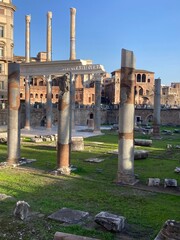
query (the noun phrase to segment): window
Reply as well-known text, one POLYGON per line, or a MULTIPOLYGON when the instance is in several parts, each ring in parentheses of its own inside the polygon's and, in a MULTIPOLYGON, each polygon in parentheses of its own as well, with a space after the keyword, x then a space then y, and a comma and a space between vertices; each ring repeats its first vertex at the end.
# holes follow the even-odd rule
POLYGON ((148 79, 148 83, 150 83, 150 79, 148 79))
POLYGON ((142 76, 142 82, 146 82, 146 75, 144 73, 142 76))
POLYGON ((36 93, 35 98, 38 98, 38 94, 37 95, 36 93))
POLYGON ((2 73, 3 72, 2 65, 1 63, 0 65, 0 73, 2 73))
POLYGON ((0 26, 0 37, 4 37, 4 26, 0 26))
POLYGON ((0 57, 3 57, 4 55, 4 47, 0 46, 0 57))
POLYGON ((30 97, 31 98, 33 98, 33 94, 31 92, 30 97))
POLYGON ((24 97, 23 96, 22 92, 21 94, 20 92, 20 98, 24 97))
POLYGON ((0 89, 4 89, 4 82, 2 81, 0 81, 0 89))
POLYGON ((0 14, 3 14, 4 16, 4 9, 2 8, 0 8, 0 14))
MULTIPOLYGON (((58 99, 58 94, 56 94, 56 99, 58 99)), ((77 95, 76 94, 76 96, 77 96, 77 95)))
POLYGON ((141 74, 137 74, 137 82, 141 82, 141 74))
POLYGON ((92 96, 92 101, 95 101, 95 97, 93 93, 92 96))

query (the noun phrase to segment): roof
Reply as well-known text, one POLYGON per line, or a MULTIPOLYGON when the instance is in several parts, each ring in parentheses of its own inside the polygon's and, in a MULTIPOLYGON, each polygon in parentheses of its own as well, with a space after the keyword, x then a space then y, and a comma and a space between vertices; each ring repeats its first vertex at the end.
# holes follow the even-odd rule
MULTIPOLYGON (((139 69, 135 69, 135 73, 139 72, 142 73, 154 73, 154 72, 146 70, 139 69)), ((117 69, 113 71, 112 70, 111 74, 115 72, 117 72, 121 71, 121 69, 117 69)))

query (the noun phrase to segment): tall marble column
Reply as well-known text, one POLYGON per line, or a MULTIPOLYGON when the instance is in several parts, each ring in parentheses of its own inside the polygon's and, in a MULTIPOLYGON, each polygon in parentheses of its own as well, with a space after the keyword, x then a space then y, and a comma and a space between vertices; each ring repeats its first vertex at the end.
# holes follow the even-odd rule
POLYGON ((117 182, 121 184, 127 184, 132 185, 136 183, 134 172, 134 119, 135 115, 134 102, 135 95, 134 97, 135 75, 135 58, 133 52, 128 50, 122 49, 121 56, 121 72, 120 95, 119 118, 119 139, 118 143, 119 147, 118 152, 118 171, 117 182))
POLYGON ((30 15, 26 15, 25 20, 26 18, 26 30, 25 45, 25 60, 26 62, 30 62, 30 27, 31 17, 30 15))
POLYGON ((52 59, 52 12, 49 11, 47 14, 47 61, 51 61, 52 59))
POLYGON ((95 74, 95 101, 94 118, 94 132, 101 132, 100 128, 101 124, 101 78, 102 78, 101 74, 95 74))
POLYGON ((75 85, 76 75, 72 75, 71 90, 71 130, 75 130, 75 85))
POLYGON ((76 24, 75 26, 76 22, 76 9, 74 8, 70 8, 70 60, 74 60, 76 59, 76 55, 75 40, 76 28, 75 30, 76 24))
POLYGON ((154 100, 154 104, 153 121, 153 138, 157 139, 161 139, 160 132, 160 126, 161 122, 160 118, 161 106, 161 79, 159 78, 157 79, 155 79, 155 85, 154 100))
POLYGON ((25 129, 30 130, 30 78, 31 77, 27 76, 25 78, 25 129))
POLYGON ((58 136, 57 149, 58 147, 57 154, 57 165, 58 171, 62 174, 69 175, 70 173, 70 116, 71 112, 70 105, 70 75, 71 74, 67 73, 61 77, 60 78, 60 82, 59 80, 60 86, 59 98, 58 105, 58 136))
POLYGON ((47 95, 46 110, 46 127, 47 129, 51 129, 52 127, 52 82, 51 75, 47 75, 49 76, 46 76, 46 81, 47 91, 47 95))
POLYGON ((16 164, 17 164, 20 158, 20 121, 19 117, 20 103, 20 65, 16 63, 9 63, 8 66, 8 145, 7 143, 8 149, 8 154, 7 161, 9 165, 16 164))

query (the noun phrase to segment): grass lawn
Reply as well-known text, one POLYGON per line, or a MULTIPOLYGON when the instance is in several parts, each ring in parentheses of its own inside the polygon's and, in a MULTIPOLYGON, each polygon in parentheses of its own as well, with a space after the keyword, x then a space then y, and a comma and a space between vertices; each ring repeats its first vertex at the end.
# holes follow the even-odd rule
MULTIPOLYGON (((163 140, 153 140, 153 147, 135 147, 138 149, 145 149, 149 150, 149 155, 148 159, 140 160, 135 160, 135 172, 139 179, 139 183, 134 186, 120 186, 116 184, 117 169, 118 159, 116 155, 109 152, 118 148, 118 136, 116 131, 110 131, 106 130, 103 136, 92 137, 84 139, 85 143, 85 150, 81 152, 71 152, 71 164, 77 167, 76 171, 72 172, 70 176, 54 176, 48 172, 56 168, 56 148, 51 144, 44 143, 38 144, 34 144, 27 141, 22 141, 21 148, 21 156, 28 158, 37 159, 37 161, 22 167, 14 168, 0 168, 0 192, 11 196, 14 198, 0 201, 0 239, 47 240, 52 239, 56 231, 61 231, 106 240, 121 239, 153 240, 166 220, 172 219, 180 222, 180 193, 179 189, 164 189, 163 184, 163 179, 168 178, 176 178, 180 187, 180 175, 174 172, 175 167, 180 167, 180 149, 174 147, 180 144, 180 133, 175 133, 172 135, 163 135, 163 140), (126 217, 127 223, 125 231, 119 235, 96 226, 93 222, 93 217, 101 211, 105 211, 126 217), (90 218, 82 224, 76 225, 67 225, 48 219, 48 215, 64 207, 90 212, 90 218), (31 207, 31 218, 23 222, 13 217, 13 211, 15 204, 19 200, 23 200, 29 203, 31 207), (156 177, 162 179, 162 185, 159 187, 147 187, 147 181, 149 177, 156 177), (95 163, 85 162, 84 160, 93 157, 97 157, 105 160, 100 163, 95 163), (172 144, 173 148, 169 149, 165 148, 167 144, 172 144)), ((7 146, 1 143, 0 148, 0 162, 6 161, 7 153, 7 146)), ((146 135, 136 134, 136 138, 150 138, 146 135)))

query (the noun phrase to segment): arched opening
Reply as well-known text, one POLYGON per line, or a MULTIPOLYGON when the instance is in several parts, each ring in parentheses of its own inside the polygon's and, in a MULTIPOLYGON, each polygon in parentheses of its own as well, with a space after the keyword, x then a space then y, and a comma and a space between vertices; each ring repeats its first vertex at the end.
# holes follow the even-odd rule
POLYGON ((140 96, 144 95, 143 94, 143 88, 140 88, 139 93, 140 96))
POLYGON ((137 82, 141 82, 141 74, 137 74, 137 82))
POLYGON ((146 75, 144 73, 142 76, 142 82, 146 82, 146 75))

